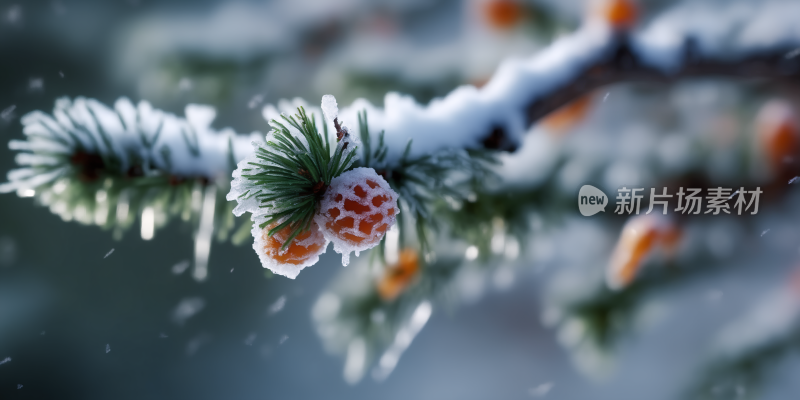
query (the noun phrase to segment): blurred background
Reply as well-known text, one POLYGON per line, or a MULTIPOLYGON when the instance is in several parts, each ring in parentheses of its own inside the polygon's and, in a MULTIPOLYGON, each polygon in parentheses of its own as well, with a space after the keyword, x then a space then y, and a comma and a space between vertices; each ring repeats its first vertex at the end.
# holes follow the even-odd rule
MULTIPOLYGON (((176 219, 163 221, 153 238, 134 228, 106 230, 42 200, 0 194, 0 399, 377 399, 564 399, 789 398, 800 391, 798 345, 800 338, 800 277, 795 272, 800 254, 798 171, 797 87, 769 81, 706 78, 672 83, 626 83, 599 89, 557 111, 531 128, 517 152, 499 155, 498 177, 463 204, 445 205, 441 214, 449 227, 437 240, 437 255, 418 254, 389 268, 406 269, 411 278, 391 279, 368 264, 365 255, 344 270, 332 251, 294 280, 264 273, 249 239, 214 241, 204 283, 192 279, 195 225, 176 219), (708 215, 643 218, 604 214, 584 219, 574 206, 575 194, 584 183, 598 186, 613 200, 620 186, 648 188, 721 187, 763 189, 758 215, 708 215), (647 240, 624 235, 629 230, 650 232, 647 240), (632 260, 617 266, 613 255, 621 252, 632 260)), ((152 1, 0 0, 0 140, 23 139, 20 117, 34 110, 50 112, 57 97, 87 96, 109 105, 122 96, 180 115, 189 102, 215 106, 215 127, 232 127, 238 132, 269 131, 262 107, 299 96, 314 105, 323 94, 334 94, 342 106, 362 97, 380 106, 387 91, 407 93, 423 104, 464 84, 483 86, 504 59, 531 56, 592 18, 641 27, 678 3, 664 0, 632 1, 636 17, 604 12, 613 1, 533 0, 152 1)), ((0 173, 15 168, 14 151, 0 147, 0 173)))

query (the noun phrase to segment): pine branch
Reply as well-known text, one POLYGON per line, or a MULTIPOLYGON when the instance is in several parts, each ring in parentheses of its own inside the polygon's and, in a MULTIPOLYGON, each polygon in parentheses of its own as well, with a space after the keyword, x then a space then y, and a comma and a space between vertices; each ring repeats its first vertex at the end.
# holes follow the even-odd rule
MULTIPOLYGON (((282 115, 283 123, 272 119, 273 130, 267 140, 266 147, 257 147, 253 156, 246 158, 240 165, 242 172, 235 182, 230 200, 236 199, 240 201, 252 199, 263 212, 257 212, 265 217, 259 219, 259 228, 271 227, 268 233, 270 237, 289 226, 291 232, 282 245, 281 250, 286 249, 298 235, 309 230, 319 202, 333 179, 352 166, 358 150, 346 131, 339 124, 337 119, 333 120, 337 133, 337 146, 331 151, 329 139, 319 131, 314 114, 309 115, 301 105, 294 116, 282 115)), ((257 209, 249 209, 254 215, 257 209)))

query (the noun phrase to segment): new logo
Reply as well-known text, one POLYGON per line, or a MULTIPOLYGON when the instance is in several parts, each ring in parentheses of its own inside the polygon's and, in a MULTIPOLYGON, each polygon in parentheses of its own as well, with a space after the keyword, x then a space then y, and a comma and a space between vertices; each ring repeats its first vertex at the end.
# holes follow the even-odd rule
POLYGON ((608 197, 599 189, 590 185, 585 185, 580 188, 578 199, 578 205, 580 213, 584 216, 590 216, 600 212, 605 212, 605 208, 608 203, 608 197))

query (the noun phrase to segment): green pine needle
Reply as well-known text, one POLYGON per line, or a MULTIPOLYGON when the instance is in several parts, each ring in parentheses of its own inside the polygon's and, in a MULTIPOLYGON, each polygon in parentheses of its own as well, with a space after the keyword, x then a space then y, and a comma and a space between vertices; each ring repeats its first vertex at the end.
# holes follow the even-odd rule
POLYGON ((298 107, 298 113, 293 116, 282 115, 283 122, 272 120, 273 131, 267 142, 267 147, 258 149, 255 154, 259 161, 250 164, 261 169, 258 173, 243 176, 264 188, 254 195, 261 201, 262 207, 270 209, 270 216, 258 226, 262 228, 272 224, 276 224, 268 233, 269 237, 289 226, 291 231, 281 250, 285 249, 297 236, 309 230, 318 205, 332 179, 339 175, 349 168, 355 160, 358 148, 347 149, 342 141, 331 153, 331 146, 325 126, 325 136, 320 134, 313 114, 310 119, 303 107, 298 107), (292 134, 289 128, 293 128, 300 132, 301 138, 292 134))

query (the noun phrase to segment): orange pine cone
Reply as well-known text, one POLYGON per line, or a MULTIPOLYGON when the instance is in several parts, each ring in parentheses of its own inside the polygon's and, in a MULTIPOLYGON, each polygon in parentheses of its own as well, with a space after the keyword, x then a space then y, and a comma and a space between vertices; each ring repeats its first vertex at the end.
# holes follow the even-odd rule
POLYGON ((646 214, 632 218, 624 226, 611 257, 606 272, 606 280, 609 287, 614 290, 620 290, 631 284, 646 258, 650 254, 657 248, 661 248, 669 256, 673 256, 681 236, 679 229, 669 220, 659 215, 646 214))
POLYGON ((516 1, 510 0, 490 0, 483 5, 483 12, 488 24, 495 29, 506 30, 514 27, 521 21, 524 15, 524 10, 521 4, 516 1))
POLYGON ((398 195, 390 187, 388 183, 371 168, 356 168, 333 179, 323 198, 317 220, 325 237, 334 243, 334 250, 343 255, 343 265, 349 264, 349 253, 353 251, 357 253, 377 245, 385 233, 394 223, 399 209, 397 205, 398 195))
POLYGON ((585 95, 565 105, 553 112, 547 115, 541 122, 544 127, 556 133, 561 133, 576 125, 588 114, 592 101, 592 95, 585 95))
POLYGON ((325 251, 327 243, 316 222, 312 222, 310 230, 295 237, 290 245, 281 252, 281 248, 292 232, 290 225, 285 227, 270 237, 268 234, 271 229, 278 225, 277 221, 261 229, 256 223, 253 228, 253 235, 255 239, 254 247, 263 265, 278 274, 294 279, 303 268, 314 264, 318 261, 319 255, 325 251))
POLYGON ((377 288, 379 294, 382 299, 386 301, 393 301, 413 283, 419 270, 419 257, 416 250, 408 248, 399 252, 398 262, 387 268, 383 277, 378 281, 377 288))
POLYGON ((765 104, 759 112, 756 121, 757 139, 773 173, 780 173, 787 161, 797 157, 800 149, 800 125, 795 108, 787 102, 780 100, 774 100, 765 104))
POLYGON ((632 27, 637 21, 639 12, 638 7, 634 0, 602 0, 599 4, 596 11, 597 15, 614 28, 621 29, 627 29, 632 27))

